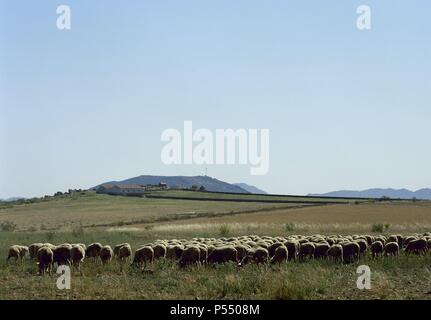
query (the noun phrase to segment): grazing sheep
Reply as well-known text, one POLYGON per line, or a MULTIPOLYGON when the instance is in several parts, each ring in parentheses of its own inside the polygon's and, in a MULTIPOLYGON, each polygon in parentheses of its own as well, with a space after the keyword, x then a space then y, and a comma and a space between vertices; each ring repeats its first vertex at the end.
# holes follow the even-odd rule
POLYGON ((246 258, 248 254, 248 250, 246 246, 239 244, 237 246, 236 244, 234 248, 237 250, 237 258, 239 262, 241 262, 246 258))
POLYGON ((14 257, 16 262, 20 256, 21 249, 19 245, 14 245, 9 248, 8 253, 7 261, 11 260, 9 259, 14 257))
POLYGON ((343 246, 339 244, 334 244, 329 248, 327 252, 327 256, 331 259, 335 261, 338 261, 343 262, 343 246))
POLYGON ((29 251, 29 248, 26 246, 20 246, 20 257, 22 260, 29 251))
POLYGON ((369 235, 366 235, 365 238, 367 242, 367 245, 370 246, 374 241, 373 237, 369 235))
POLYGON ((330 249, 330 245, 327 243, 320 243, 316 244, 314 252, 314 258, 318 259, 319 258, 326 258, 327 256, 328 250, 330 249))
POLYGON ((417 239, 409 242, 408 243, 405 249, 405 252, 408 253, 413 253, 417 254, 426 253, 427 249, 427 240, 423 239, 417 239))
POLYGON ((388 237, 386 243, 394 242, 398 243, 398 239, 397 235, 392 235, 388 237))
POLYGON ((179 263, 180 267, 183 267, 194 264, 199 265, 200 263, 200 248, 195 246, 191 246, 186 248, 185 248, 180 258, 179 263))
POLYGON ((144 264, 144 268, 146 267, 147 263, 147 262, 152 263, 154 259, 154 251, 152 247, 150 246, 143 246, 145 247, 138 248, 135 252, 134 258, 132 264, 132 266, 141 266, 143 262, 144 264))
POLYGON ((298 241, 294 240, 286 240, 288 241, 284 242, 284 246, 287 248, 288 252, 288 260, 296 260, 297 256, 298 256, 300 247, 300 243, 298 241))
POLYGON ((182 245, 175 245, 173 246, 169 246, 167 247, 166 256, 167 258, 176 260, 180 259, 184 249, 182 245))
POLYGON ((389 256, 387 255, 397 256, 399 253, 399 246, 397 242, 389 242, 387 243, 386 243, 384 248, 385 254, 385 255, 389 256))
POLYGON ((204 265, 205 264, 207 263, 208 254, 208 250, 206 246, 205 245, 201 245, 199 246, 200 252, 200 263, 204 265))
POLYGON ((273 244, 269 246, 268 251, 270 257, 273 257, 275 254, 275 252, 278 247, 283 245, 284 244, 280 242, 277 242, 273 243, 273 244))
POLYGON ((154 252, 154 257, 155 259, 164 258, 166 255, 167 250, 165 245, 161 244, 157 244, 152 247, 154 252))
POLYGON ((417 238, 413 236, 409 236, 405 238, 403 242, 403 246, 406 247, 407 247, 408 244, 412 241, 417 240, 417 238))
POLYGON ((359 246, 360 250, 360 254, 365 254, 366 251, 368 247, 367 241, 363 239, 359 239, 355 241, 359 246))
POLYGON ((115 246, 114 251, 114 256, 121 261, 123 261, 129 259, 132 255, 132 250, 130 244, 126 243, 125 243, 115 246))
POLYGON ((96 258, 100 256, 100 253, 103 246, 101 245, 103 244, 96 242, 98 243, 93 243, 89 245, 85 251, 86 253, 86 257, 89 258, 96 258))
POLYGON ((360 247, 358 243, 354 242, 349 242, 344 244, 343 245, 343 262, 348 263, 352 262, 356 259, 359 259, 360 249, 360 247))
POLYGON ((404 237, 402 235, 398 234, 397 236, 396 234, 397 240, 397 242, 399 246, 399 248, 402 248, 404 241, 404 237))
POLYGON ((51 270, 53 263, 53 252, 50 247, 46 246, 43 246, 38 250, 36 255, 38 268, 41 275, 48 271, 49 274, 51 274, 51 270))
POLYGON ((132 254, 132 249, 130 245, 128 244, 126 244, 120 248, 119 251, 118 257, 121 261, 128 260, 131 258, 132 254))
POLYGON ((372 243, 370 247, 372 255, 373 258, 377 257, 377 256, 382 254, 384 251, 384 246, 382 242, 380 241, 376 241, 372 243))
POLYGON ((315 245, 313 243, 309 242, 304 242, 300 244, 299 254, 299 258, 303 260, 308 258, 310 259, 313 257, 315 249, 315 245))
POLYGON ((72 266, 76 266, 81 273, 81 264, 83 263, 85 256, 85 250, 82 246, 78 244, 79 245, 73 245, 70 252, 70 259, 72 266))
POLYGON ((68 265, 70 264, 71 256, 71 252, 72 246, 69 244, 63 244, 56 247, 52 250, 53 252, 53 262, 58 264, 58 266, 63 265, 68 265))
POLYGON ((112 248, 108 245, 106 245, 101 248, 100 253, 99 255, 101 260, 103 264, 105 264, 111 261, 113 257, 114 254, 112 248))
POLYGON ((238 261, 238 255, 237 251, 234 247, 230 246, 222 246, 224 247, 220 247, 214 248, 208 256, 208 263, 224 263, 232 261, 237 263, 238 261))
POLYGON ((253 253, 252 260, 256 263, 258 264, 267 263, 269 259, 269 253, 267 249, 265 248, 259 247, 261 248, 256 248, 253 253))
POLYGON ((272 263, 282 263, 287 261, 288 257, 288 250, 285 245, 281 245, 276 248, 274 255, 271 260, 272 263))
POLYGON ((81 246, 84 250, 84 252, 87 248, 85 244, 81 243, 76 243, 78 244, 72 244, 72 246, 76 246, 77 245, 81 246))
POLYGON ((130 244, 126 243, 123 243, 115 245, 113 249, 114 257, 116 257, 117 258, 119 253, 119 249, 123 246, 125 245, 129 245, 130 247, 130 244))
POLYGON ((43 243, 33 243, 28 247, 29 249, 29 253, 30 259, 36 259, 37 257, 37 252, 43 245, 43 243))

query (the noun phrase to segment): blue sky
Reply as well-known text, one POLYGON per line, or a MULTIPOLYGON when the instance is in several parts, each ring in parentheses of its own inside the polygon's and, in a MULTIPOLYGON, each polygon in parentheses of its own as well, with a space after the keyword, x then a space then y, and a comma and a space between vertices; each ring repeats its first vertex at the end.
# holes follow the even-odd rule
POLYGON ((38 196, 72 188, 87 188, 108 180, 128 178, 142 174, 178 175, 204 174, 204 167, 193 165, 166 166, 161 162, 160 153, 164 143, 160 141, 161 132, 168 128, 182 129, 183 121, 192 120, 195 128, 270 128, 270 169, 268 175, 251 177, 248 166, 208 165, 208 174, 229 182, 247 182, 270 192, 300 194, 345 189, 363 189, 371 187, 418 188, 431 187, 431 124, 431 4, 424 1, 335 1, 264 1, 242 0, 126 1, 120 6, 117 1, 0 1, 0 198, 15 196, 38 196), (56 7, 61 4, 70 5, 72 12, 72 30, 62 32, 56 28, 56 7), (362 4, 370 5, 372 12, 372 30, 360 32, 356 27, 356 8, 362 4))

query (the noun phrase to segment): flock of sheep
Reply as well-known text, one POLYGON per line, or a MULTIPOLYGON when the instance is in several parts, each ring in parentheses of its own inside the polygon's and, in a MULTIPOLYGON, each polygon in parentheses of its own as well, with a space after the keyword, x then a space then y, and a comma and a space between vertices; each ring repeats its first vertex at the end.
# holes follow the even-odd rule
POLYGON ((124 262, 132 259, 132 265, 141 267, 151 263, 156 259, 164 258, 176 260, 179 266, 214 264, 232 262, 240 266, 250 263, 281 263, 291 260, 328 259, 343 263, 353 262, 368 253, 374 258, 383 255, 398 256, 400 252, 419 254, 426 254, 431 248, 431 233, 425 233, 408 236, 397 235, 385 236, 356 235, 348 236, 334 235, 330 236, 314 235, 308 236, 296 235, 275 237, 251 235, 227 238, 194 238, 190 240, 182 239, 160 240, 138 247, 133 254, 130 244, 126 243, 116 245, 113 250, 109 245, 94 243, 87 246, 83 244, 63 244, 56 246, 49 243, 35 243, 28 246, 14 245, 9 248, 7 262, 12 258, 16 260, 24 258, 28 254, 30 258, 36 260, 40 275, 50 271, 54 264, 76 266, 80 272, 84 259, 100 260, 103 264, 109 263, 113 258, 124 262))

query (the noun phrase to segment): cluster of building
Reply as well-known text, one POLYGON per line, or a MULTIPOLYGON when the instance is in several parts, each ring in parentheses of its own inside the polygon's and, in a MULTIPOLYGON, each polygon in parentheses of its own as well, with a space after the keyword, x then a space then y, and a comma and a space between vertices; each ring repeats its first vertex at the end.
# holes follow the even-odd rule
POLYGON ((102 185, 96 188, 96 192, 105 194, 114 195, 140 196, 144 195, 148 191, 161 190, 165 190, 168 188, 167 184, 162 182, 157 185, 120 185, 112 184, 102 185))

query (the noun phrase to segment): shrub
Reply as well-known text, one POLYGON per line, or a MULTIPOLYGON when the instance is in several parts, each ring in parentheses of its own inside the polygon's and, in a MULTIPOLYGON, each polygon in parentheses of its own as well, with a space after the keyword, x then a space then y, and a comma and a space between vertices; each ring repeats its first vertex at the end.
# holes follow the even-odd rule
POLYGON ((230 227, 228 225, 224 224, 219 227, 219 233, 221 237, 228 237, 230 233, 230 227))
POLYGON ((295 227, 295 224, 293 223, 286 223, 285 226, 285 230, 286 232, 290 232, 294 231, 295 227))
POLYGON ((1 223, 0 224, 0 230, 2 231, 9 232, 13 232, 16 228, 17 225, 14 222, 10 221, 5 221, 1 223))
POLYGON ((381 232, 379 233, 383 232, 384 227, 383 224, 379 223, 377 224, 373 224, 371 230, 373 232, 377 232, 375 233, 381 232))

